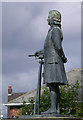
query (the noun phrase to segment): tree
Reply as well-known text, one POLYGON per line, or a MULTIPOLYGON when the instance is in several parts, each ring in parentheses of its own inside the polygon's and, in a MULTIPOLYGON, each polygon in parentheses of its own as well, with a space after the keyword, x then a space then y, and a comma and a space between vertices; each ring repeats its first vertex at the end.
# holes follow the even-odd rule
POLYGON ((61 111, 62 114, 68 114, 66 115, 70 114, 74 116, 80 117, 83 116, 83 114, 82 116, 83 112, 81 108, 81 107, 83 104, 82 102, 81 104, 81 87, 79 82, 78 81, 74 84, 73 84, 66 86, 62 86, 60 87, 61 99, 60 103, 61 111))
POLYGON ((34 98, 32 97, 30 98, 29 99, 29 103, 31 104, 27 105, 26 106, 26 101, 23 102, 23 106, 21 108, 21 114, 24 115, 28 115, 26 114, 31 115, 32 115, 34 110, 34 98))

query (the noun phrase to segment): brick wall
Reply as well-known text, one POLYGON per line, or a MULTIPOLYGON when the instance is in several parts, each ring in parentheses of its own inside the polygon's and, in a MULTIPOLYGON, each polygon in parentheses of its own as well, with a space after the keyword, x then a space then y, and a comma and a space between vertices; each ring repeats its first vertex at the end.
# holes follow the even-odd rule
POLYGON ((10 118, 13 118, 13 116, 19 116, 20 113, 21 115, 21 110, 19 109, 11 109, 10 112, 10 118))

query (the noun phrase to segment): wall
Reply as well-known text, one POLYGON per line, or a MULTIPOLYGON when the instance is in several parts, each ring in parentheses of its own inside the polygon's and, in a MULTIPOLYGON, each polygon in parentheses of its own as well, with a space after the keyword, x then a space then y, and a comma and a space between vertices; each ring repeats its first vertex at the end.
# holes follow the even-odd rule
POLYGON ((19 115, 21 111, 20 109, 11 109, 10 112, 10 118, 12 118, 12 116, 19 116, 19 115))

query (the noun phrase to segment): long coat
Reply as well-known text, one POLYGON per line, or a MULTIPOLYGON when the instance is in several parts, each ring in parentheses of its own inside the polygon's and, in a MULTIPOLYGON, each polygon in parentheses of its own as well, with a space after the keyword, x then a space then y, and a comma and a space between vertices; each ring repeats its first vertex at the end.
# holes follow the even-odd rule
POLYGON ((63 85, 68 84, 65 71, 64 66, 63 59, 62 61, 61 56, 65 55, 64 54, 62 47, 62 41, 63 37, 62 32, 60 27, 55 26, 49 30, 47 36, 45 40, 44 49, 43 48, 44 52, 44 63, 45 61, 44 68, 44 79, 45 83, 58 83, 59 85, 63 85))

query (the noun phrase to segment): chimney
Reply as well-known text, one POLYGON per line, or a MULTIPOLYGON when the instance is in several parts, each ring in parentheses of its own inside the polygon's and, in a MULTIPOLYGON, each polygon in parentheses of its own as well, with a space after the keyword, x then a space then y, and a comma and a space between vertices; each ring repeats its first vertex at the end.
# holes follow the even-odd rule
POLYGON ((8 96, 11 96, 12 94, 12 87, 10 85, 8 88, 8 96))

